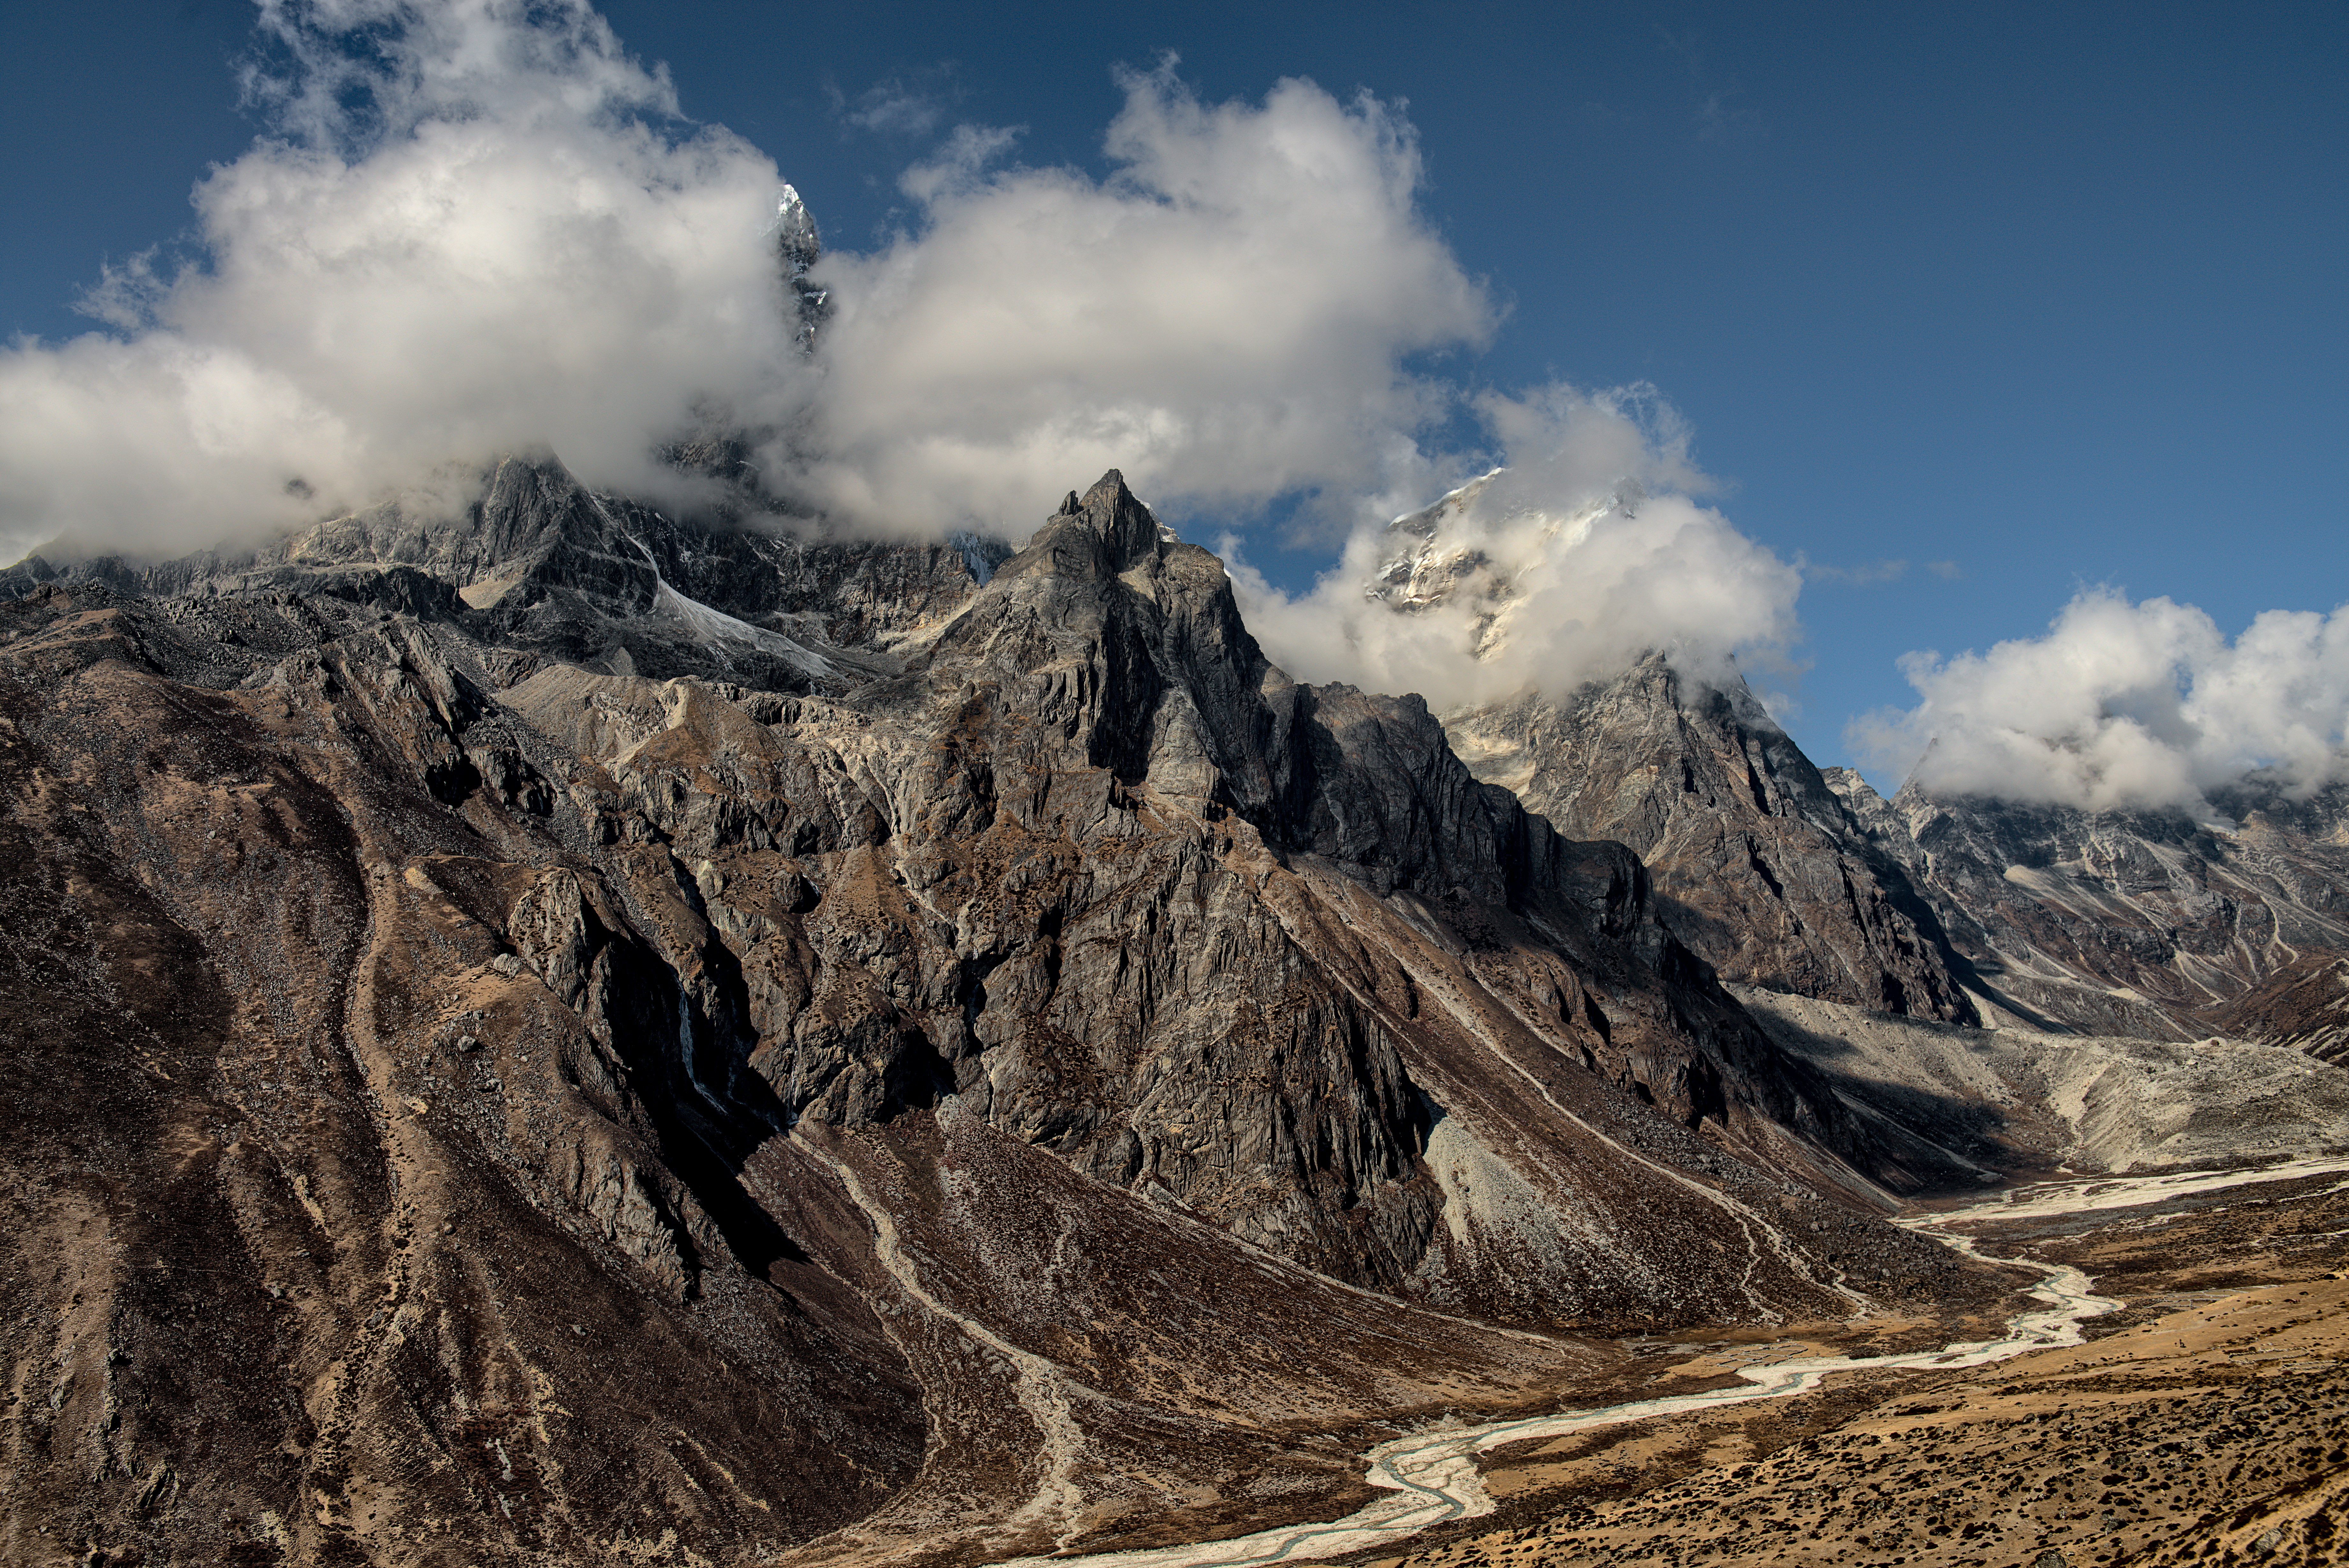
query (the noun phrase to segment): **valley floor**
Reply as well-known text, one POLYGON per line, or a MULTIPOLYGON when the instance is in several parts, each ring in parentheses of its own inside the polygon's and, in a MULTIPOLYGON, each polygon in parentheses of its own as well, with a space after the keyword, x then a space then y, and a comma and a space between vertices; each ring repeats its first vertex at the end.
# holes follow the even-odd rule
MULTIPOLYGON (((1971 1227, 1988 1253, 2077 1265, 2123 1307, 2083 1325, 2088 1340, 1958 1373, 1847 1374, 1814 1392, 1496 1449, 1484 1465, 1496 1512, 1416 1537, 1408 1555, 1364 1553, 1347 1560, 1368 1568, 1540 1568, 1574 1563, 1930 1565, 1956 1568, 2101 1568, 2178 1563, 2290 1564, 2349 1562, 2349 1183, 2334 1172, 2169 1196, 2118 1212, 2068 1212, 2064 1202, 2016 1205, 2018 1216, 1971 1227)), ((1671 1371, 1681 1377, 1806 1352, 1816 1341, 1714 1345, 1671 1371)))

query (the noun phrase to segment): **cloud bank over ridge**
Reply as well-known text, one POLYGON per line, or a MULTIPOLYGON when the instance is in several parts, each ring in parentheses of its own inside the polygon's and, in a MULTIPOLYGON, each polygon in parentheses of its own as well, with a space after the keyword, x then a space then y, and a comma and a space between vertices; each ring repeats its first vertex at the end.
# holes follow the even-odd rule
POLYGON ((1485 342, 1496 313, 1414 205, 1423 178, 1413 128, 1367 94, 1345 104, 1306 81, 1281 81, 1259 104, 1201 104, 1164 66, 1122 75, 1127 105, 1108 129, 1109 175, 1002 166, 1012 132, 963 126, 904 180, 917 222, 874 253, 825 258, 834 310, 812 363, 796 353, 771 230, 783 176, 769 155, 720 127, 688 128, 666 72, 636 62, 585 0, 261 0, 261 55, 245 85, 269 131, 194 190, 202 263, 166 273, 150 257, 109 272, 86 304, 111 331, 0 349, 0 538, 13 556, 57 534, 145 552, 191 548, 359 505, 442 464, 547 445, 591 483, 660 494, 680 485, 657 450, 698 427, 771 432, 759 461, 772 488, 854 526, 906 532, 978 526, 1024 535, 1065 485, 1116 465, 1157 497, 1245 510, 1282 493, 1314 492, 1340 516, 1407 503, 1430 487, 1420 433, 1452 411, 1453 389, 1405 366, 1413 355, 1485 342))
POLYGON ((1234 583, 1250 625, 1271 657, 1299 677, 1424 696, 1437 709, 1502 700, 1532 687, 1557 693, 1621 672, 1649 649, 1666 649, 1682 670, 1700 677, 1723 676, 1734 656, 1778 657, 1796 637, 1800 573, 1700 500, 1713 485, 1689 459, 1687 429, 1651 387, 1588 393, 1556 385, 1519 397, 1487 393, 1475 404, 1506 465, 1415 518, 1354 530, 1337 565, 1305 595, 1284 595, 1246 565, 1244 546, 1231 541, 1234 583))
POLYGON ((1930 794, 1982 795, 2100 810, 2169 806, 2208 813, 2209 793, 2261 770, 2298 797, 2349 774, 2349 604, 2331 613, 2267 611, 2230 643, 2203 610, 2159 597, 2134 604, 2117 592, 2099 588, 2077 594, 2040 638, 1997 643, 1987 654, 1910 654, 1901 667, 1923 700, 1908 712, 1882 711, 1854 721, 1847 739, 1869 764, 1897 776, 1909 774, 1930 794))

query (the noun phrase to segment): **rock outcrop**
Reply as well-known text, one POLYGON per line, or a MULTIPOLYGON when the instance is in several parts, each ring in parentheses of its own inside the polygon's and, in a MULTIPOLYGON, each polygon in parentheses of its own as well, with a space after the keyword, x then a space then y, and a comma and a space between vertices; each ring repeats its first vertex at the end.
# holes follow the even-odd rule
POLYGON ((1975 1010, 1951 970, 1939 923, 1909 886, 1904 868, 1870 845, 1812 763, 1733 674, 1713 686, 1682 676, 1663 655, 1651 655, 1621 676, 1556 699, 1534 694, 1495 706, 1445 714, 1452 744, 1479 777, 1506 787, 1564 833, 1622 842, 1640 854, 1655 885, 1661 920, 1725 977, 1762 987, 1925 1018, 1972 1023, 1975 1010))
MULTIPOLYGON (((1530 688, 1506 701, 1455 708, 1441 716, 1450 744, 1479 779, 1508 789, 1568 837, 1622 842, 1639 854, 1653 882, 1660 917, 1678 940, 1730 980, 1891 1013, 1961 1022, 1976 1020, 1936 923, 1899 865, 1871 847, 1811 763, 1731 667, 1690 676, 1665 652, 1651 652, 1618 676, 1560 693, 1530 688)), ((1527 618, 1546 612, 1526 591, 1526 562, 1501 558, 1474 517, 1503 470, 1495 470, 1390 525, 1391 553, 1364 593, 1400 615, 1464 612, 1470 653, 1480 661, 1503 660, 1527 618)), ((1630 516, 1640 501, 1636 487, 1593 498, 1577 513, 1536 522, 1538 539, 1570 534, 1613 511, 1630 516)))
POLYGON ((98 584, 132 597, 189 601, 193 616, 269 595, 343 599, 450 627, 482 647, 612 673, 663 678, 691 676, 780 691, 841 692, 895 669, 893 649, 948 619, 1009 552, 999 542, 966 538, 958 546, 833 539, 814 529, 693 524, 617 497, 592 494, 550 458, 505 458, 486 469, 476 495, 460 504, 429 497, 389 501, 262 548, 145 564, 110 555, 34 557, 0 572, 0 601, 56 585, 98 584))

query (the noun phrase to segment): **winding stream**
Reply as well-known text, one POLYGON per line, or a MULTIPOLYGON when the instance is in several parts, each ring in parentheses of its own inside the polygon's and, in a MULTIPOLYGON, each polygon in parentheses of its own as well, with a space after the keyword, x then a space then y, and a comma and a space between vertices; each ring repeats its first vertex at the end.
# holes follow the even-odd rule
POLYGON ((2080 1323, 2121 1305, 2092 1293, 2090 1277, 2075 1267, 1990 1257, 1953 1227, 1972 1222, 2037 1217, 2133 1206, 2244 1183, 2265 1182, 2349 1171, 2349 1160, 2307 1160, 2251 1171, 2175 1173, 2162 1177, 2104 1179, 2024 1188, 1961 1209, 1897 1222, 1976 1259, 2040 1269, 2045 1277, 2027 1293, 2045 1305, 2011 1318, 2003 1338, 1951 1345, 1938 1350, 1875 1357, 1810 1357, 1743 1367, 1736 1374, 1747 1385, 1476 1426, 1440 1429, 1395 1439, 1369 1450, 1367 1481, 1389 1494, 1339 1520, 1295 1524, 1220 1541, 1092 1555, 1022 1558, 999 1566, 1009 1568, 1253 1568, 1261 1564, 1310 1562, 1395 1543, 1433 1525, 1487 1514, 1494 1509, 1476 1457, 1502 1445, 1808 1391, 1836 1372, 1861 1369, 1960 1369, 2082 1341, 2080 1323))

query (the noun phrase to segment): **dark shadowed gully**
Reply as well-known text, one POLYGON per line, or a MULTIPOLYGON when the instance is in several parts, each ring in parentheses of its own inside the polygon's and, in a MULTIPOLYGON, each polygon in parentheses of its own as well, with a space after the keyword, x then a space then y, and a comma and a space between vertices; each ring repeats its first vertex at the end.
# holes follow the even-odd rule
MULTIPOLYGON (((1992 816, 1878 802, 1816 770, 1744 690, 1701 689, 1653 659, 1608 686, 1439 720, 1420 700, 1294 683, 1258 651, 1215 557, 1168 534, 1113 473, 1066 501, 1025 546, 885 544, 689 524, 580 487, 550 459, 507 459, 450 517, 381 508, 238 556, 27 562, 0 574, 0 984, 6 1563, 972 1563, 1057 1550, 1171 1545, 1359 1507, 1364 1450, 1411 1429, 1703 1384, 1682 1339, 1786 1334, 1912 1348, 1999 1313, 2023 1280, 1887 1222, 1905 1200, 1980 1191, 2016 1173, 2205 1159, 2210 1124, 2163 1121, 2153 1047, 1974 1024, 2106 1022, 2055 1004, 2090 984, 2141 987, 2115 1017, 2177 1021, 2285 971, 2302 988, 2248 1014, 2323 1032, 2315 947, 2187 963, 2224 931, 2328 934, 2343 902, 2320 800, 2219 846, 2055 825, 1985 894, 1992 816), (2123 978, 2097 965, 2167 900, 2201 913, 2123 978), (2100 903, 2060 891, 2091 873, 2127 884, 2100 903)), ((2263 1155, 2340 1141, 2341 1074, 2296 1050, 2243 1043, 2202 1070, 2263 1155)))

